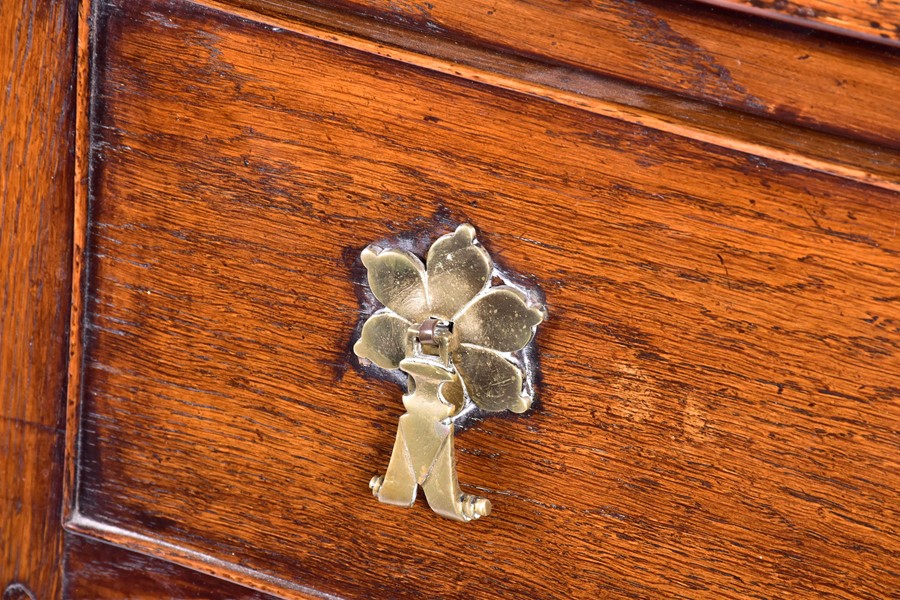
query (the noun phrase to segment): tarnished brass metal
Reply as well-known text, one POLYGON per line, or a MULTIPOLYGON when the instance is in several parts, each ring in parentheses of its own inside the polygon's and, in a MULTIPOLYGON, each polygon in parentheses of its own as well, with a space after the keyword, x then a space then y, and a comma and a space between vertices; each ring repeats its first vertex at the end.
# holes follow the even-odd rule
POLYGON ((532 406, 529 363, 518 355, 529 344, 546 311, 524 290, 509 284, 491 286, 492 276, 499 276, 487 252, 475 240, 475 229, 466 223, 433 243, 424 262, 407 251, 368 246, 361 255, 372 294, 385 306, 366 321, 354 349, 356 355, 384 369, 400 369, 408 375, 408 391, 402 398, 407 412, 400 419, 392 454, 386 474, 371 479, 370 489, 381 502, 412 507, 420 485, 432 510, 446 517, 466 522, 490 514, 490 500, 461 492, 457 479, 454 450, 454 432, 458 419, 474 407, 488 413, 509 410, 520 414, 532 406))

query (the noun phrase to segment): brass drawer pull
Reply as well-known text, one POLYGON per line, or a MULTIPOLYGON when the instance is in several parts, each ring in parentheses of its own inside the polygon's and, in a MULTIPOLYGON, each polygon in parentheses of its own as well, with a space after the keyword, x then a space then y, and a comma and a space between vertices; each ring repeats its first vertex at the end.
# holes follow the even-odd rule
POLYGON ((535 303, 529 292, 510 284, 492 286, 491 279, 498 274, 486 250, 477 243, 473 226, 465 224, 434 242, 428 252, 425 265, 408 251, 369 246, 361 253, 372 294, 385 306, 366 321, 354 349, 357 356, 385 369, 400 369, 408 375, 408 392, 402 397, 407 413, 400 417, 393 451, 386 474, 370 480, 371 491, 381 502, 412 507, 420 484, 433 511, 446 517, 466 522, 490 514, 490 500, 462 493, 457 482, 454 448, 454 430, 460 419, 475 409, 488 413, 508 410, 522 414, 532 404, 530 361, 520 361, 514 354, 526 347, 546 315, 543 305, 535 303))

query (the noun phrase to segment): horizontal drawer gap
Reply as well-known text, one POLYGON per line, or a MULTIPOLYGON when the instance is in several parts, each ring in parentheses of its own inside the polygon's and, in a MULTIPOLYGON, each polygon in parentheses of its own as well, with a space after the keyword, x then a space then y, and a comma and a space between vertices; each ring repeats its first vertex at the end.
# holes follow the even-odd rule
MULTIPOLYGON (((355 16, 304 4, 277 5, 278 13, 267 13, 217 0, 194 0, 199 4, 263 24, 444 74, 553 102, 695 140, 804 168, 892 190, 900 190, 900 152, 881 146, 709 104, 603 76, 587 71, 464 45, 355 16)), ((258 2, 256 8, 275 8, 274 4, 258 2)))

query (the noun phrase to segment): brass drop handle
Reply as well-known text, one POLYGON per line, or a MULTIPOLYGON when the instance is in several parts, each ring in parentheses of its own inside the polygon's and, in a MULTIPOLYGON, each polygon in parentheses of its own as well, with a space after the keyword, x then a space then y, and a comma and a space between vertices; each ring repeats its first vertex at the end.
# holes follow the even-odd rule
POLYGON ((475 228, 466 223, 432 243, 424 263, 407 250, 369 246, 361 254, 371 292, 385 307, 369 316, 354 347, 355 355, 384 369, 400 369, 408 375, 408 392, 402 397, 406 413, 400 417, 392 455, 385 475, 373 477, 369 487, 380 502, 411 507, 421 485, 430 507, 438 514, 465 522, 490 514, 490 500, 463 493, 457 481, 454 447, 454 430, 460 420, 474 410, 490 413, 508 410, 519 414, 529 409, 533 399, 531 361, 523 360, 522 350, 532 341, 536 328, 547 315, 543 306, 536 302, 532 292, 510 283, 494 266, 487 251, 475 240, 475 228), (492 286, 492 278, 499 275, 505 285, 492 286))

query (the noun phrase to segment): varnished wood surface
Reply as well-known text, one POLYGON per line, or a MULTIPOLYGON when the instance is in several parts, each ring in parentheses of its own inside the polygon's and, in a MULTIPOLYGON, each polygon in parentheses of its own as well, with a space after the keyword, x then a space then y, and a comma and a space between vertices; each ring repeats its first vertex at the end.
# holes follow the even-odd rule
POLYGON ((767 17, 786 20, 814 27, 822 27, 847 35, 856 35, 881 42, 896 44, 900 41, 900 2, 896 0, 802 0, 798 2, 781 0, 699 0, 712 4, 744 10, 767 17))
POLYGON ((243 2, 249 6, 238 7, 226 0, 202 0, 202 4, 279 29, 286 29, 312 38, 400 61, 415 66, 578 108, 602 115, 785 163, 900 191, 900 151, 873 144, 693 100, 575 68, 548 65, 546 61, 496 51, 476 44, 464 43, 342 11, 298 2, 289 3, 243 2))
MULTIPOLYGON (((700 4, 662 0, 573 2, 564 0, 537 0, 529 3, 515 0, 434 0, 426 2, 411 0, 313 0, 317 4, 350 10, 438 37, 541 58, 549 63, 573 66, 755 114, 868 139, 896 147, 900 138, 893 91, 900 88, 900 49, 859 41, 700 4)), ((262 11, 291 10, 292 0, 228 0, 232 5, 257 7, 262 11)))
POLYGON ((74 105, 75 2, 22 0, 0 3, 0 251, 0 595, 6 600, 29 598, 49 599, 59 597, 61 541, 60 513, 63 455, 64 407, 72 227, 74 105))
POLYGON ((80 528, 209 573, 253 579, 255 585, 295 598, 303 585, 344 597, 535 597, 884 598, 897 589, 898 398, 898 197, 895 193, 394 62, 185 3, 142 1, 107 6, 100 14, 97 74, 79 501, 80 528), (528 417, 485 420, 458 438, 459 470, 464 487, 491 497, 496 514, 467 526, 440 519, 420 504, 409 511, 378 505, 365 485, 387 463, 401 406, 399 387, 355 370, 349 350, 358 320, 359 251, 370 242, 399 235, 420 244, 462 221, 473 222, 493 257, 543 288, 551 316, 538 338, 543 374, 540 403, 528 417))
POLYGON ((66 536, 65 553, 65 564, 66 576, 63 597, 68 600, 161 600, 165 599, 218 600, 265 600, 273 597, 219 579, 215 579, 190 569, 80 536, 71 534, 66 536))

